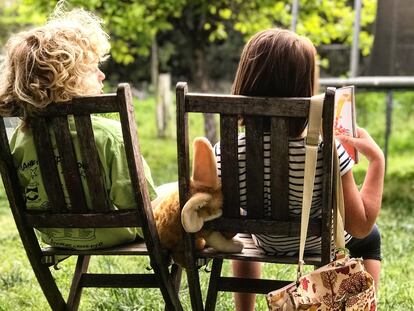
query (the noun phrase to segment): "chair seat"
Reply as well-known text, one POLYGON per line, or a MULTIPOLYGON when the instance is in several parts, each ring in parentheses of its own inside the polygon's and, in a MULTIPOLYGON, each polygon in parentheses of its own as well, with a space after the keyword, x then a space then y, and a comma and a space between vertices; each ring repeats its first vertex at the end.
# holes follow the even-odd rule
MULTIPOLYGON (((268 255, 258 248, 256 246, 250 234, 238 234, 238 238, 243 242, 244 246, 242 253, 220 253, 213 249, 209 247, 197 252, 196 256, 200 258, 216 258, 227 259, 244 260, 274 263, 289 264, 294 264, 298 262, 298 256, 284 256, 268 255)), ((321 265, 321 255, 312 255, 310 256, 305 256, 304 260, 306 264, 311 265, 321 265)))
POLYGON ((141 240, 130 243, 108 248, 97 249, 79 250, 68 249, 55 247, 48 247, 42 248, 42 252, 44 256, 63 255, 148 255, 148 251, 146 245, 144 241, 141 240))

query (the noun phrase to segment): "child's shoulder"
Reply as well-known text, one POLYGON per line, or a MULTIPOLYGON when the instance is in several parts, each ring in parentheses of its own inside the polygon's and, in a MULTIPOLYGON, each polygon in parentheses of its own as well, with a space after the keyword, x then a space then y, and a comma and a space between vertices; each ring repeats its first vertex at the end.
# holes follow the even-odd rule
POLYGON ((95 138, 100 136, 122 141, 123 140, 121 124, 118 120, 102 117, 96 116, 91 117, 92 125, 95 134, 95 138))

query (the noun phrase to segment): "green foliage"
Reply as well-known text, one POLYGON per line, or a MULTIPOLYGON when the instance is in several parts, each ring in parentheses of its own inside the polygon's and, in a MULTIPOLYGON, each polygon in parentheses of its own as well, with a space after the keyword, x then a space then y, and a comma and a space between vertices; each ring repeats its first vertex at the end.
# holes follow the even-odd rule
POLYGON ((33 25, 39 25, 45 22, 45 15, 35 10, 34 11, 29 7, 23 4, 23 0, 10 1, 4 0, 0 0, 0 48, 4 45, 11 34, 22 29, 27 28, 33 25))
MULTIPOLYGON (((182 38, 176 41, 186 40, 186 49, 199 50, 206 54, 212 44, 219 46, 225 41, 233 42, 231 36, 236 32, 243 35, 245 40, 258 31, 275 26, 290 28, 292 0, 279 1, 261 0, 257 1, 229 0, 158 0, 138 1, 66 0, 67 7, 82 7, 95 12, 103 18, 112 41, 112 56, 117 63, 125 65, 134 64, 134 70, 141 70, 141 66, 137 69, 135 63, 137 59, 143 58, 143 62, 147 62, 152 42, 160 35, 164 38, 161 44, 162 63, 167 64, 173 58, 187 58, 186 67, 193 66, 197 56, 181 49, 172 38, 179 32, 182 38), (165 46, 167 52, 162 51, 165 46), (176 53, 171 52, 176 48, 176 53)), ((354 16, 352 1, 344 0, 308 0, 300 2, 297 32, 310 38, 316 46, 337 43, 352 45, 352 27, 354 16)), ((52 12, 57 0, 19 0, 14 2, 2 0, 0 6, 0 45, 8 35, 25 25, 36 25, 43 22, 48 14, 52 12)), ((369 54, 373 42, 372 27, 376 12, 376 0, 365 0, 363 4, 361 19, 360 45, 361 53, 365 56, 369 54)), ((194 78, 193 72, 187 70, 190 79, 194 78)))
MULTIPOLYGON (((412 103, 414 100, 414 92, 407 92, 393 91, 393 103, 391 135, 389 150, 392 153, 406 153, 414 150, 414 141, 411 134, 414 133, 414 109, 412 103)), ((385 92, 357 92, 356 100, 357 110, 357 122, 360 126, 365 127, 381 146, 384 146, 385 129, 386 115, 385 116, 387 96, 385 92)))
MULTIPOLYGON (((167 19, 175 15, 182 3, 180 0, 162 0, 140 1, 127 1, 71 0, 73 1, 66 1, 67 8, 80 7, 96 12, 105 22, 108 30, 112 38, 112 56, 118 63, 127 64, 132 63, 137 55, 149 55, 150 47, 153 40, 157 32, 160 31, 171 29, 171 25, 167 19)), ((36 9, 46 15, 51 13, 57 1, 39 0, 25 0, 25 5, 32 9, 36 7, 36 9)))
MULTIPOLYGON (((309 0, 300 2, 297 30, 299 34, 309 37, 316 46, 323 44, 340 43, 345 43, 350 46, 352 42, 352 28, 355 15, 353 8, 348 0, 338 0, 334 1, 326 0, 309 0)), ((285 28, 289 28, 292 18, 290 13, 292 9, 291 6, 292 1, 272 1, 262 0, 243 5, 241 10, 236 11, 235 23, 234 27, 248 37, 260 30, 276 26, 285 28), (250 13, 255 11, 255 15, 250 13)), ((376 0, 368 0, 363 2, 361 13, 360 47, 363 55, 368 55, 373 42, 373 37, 370 31, 369 26, 374 22, 376 14, 376 0)))

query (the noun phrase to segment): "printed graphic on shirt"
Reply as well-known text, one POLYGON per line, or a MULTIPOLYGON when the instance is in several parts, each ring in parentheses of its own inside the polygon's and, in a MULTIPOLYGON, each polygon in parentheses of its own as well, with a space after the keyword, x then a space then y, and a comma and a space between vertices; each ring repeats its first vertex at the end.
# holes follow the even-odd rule
MULTIPOLYGON (((28 208, 41 209, 47 209, 50 204, 42 184, 38 160, 30 160, 23 163, 22 164, 19 169, 21 173, 29 182, 24 190, 24 194, 28 208)), ((45 238, 50 241, 50 243, 56 246, 74 247, 71 243, 75 241, 81 243, 96 240, 96 233, 94 228, 67 228, 63 229, 59 228, 44 228, 40 231, 46 236, 45 238)), ((78 162, 79 171, 82 178, 86 178, 83 164, 82 162, 78 162)), ((69 209, 71 205, 67 191, 63 186, 65 202, 69 209)), ((58 169, 61 175, 62 174, 61 157, 56 155, 55 160, 58 165, 58 169)), ((84 247, 90 248, 91 244, 84 247)))
POLYGON ((28 185, 25 190, 25 196, 26 200, 31 202, 38 201, 40 200, 39 195, 39 193, 38 184, 35 182, 28 185))
POLYGON ((47 235, 49 239, 54 241, 59 242, 59 240, 63 240, 84 241, 89 241, 95 239, 96 237, 94 228, 77 228, 73 229, 67 228, 62 229, 54 228, 48 228, 46 229, 42 229, 42 232, 47 235))

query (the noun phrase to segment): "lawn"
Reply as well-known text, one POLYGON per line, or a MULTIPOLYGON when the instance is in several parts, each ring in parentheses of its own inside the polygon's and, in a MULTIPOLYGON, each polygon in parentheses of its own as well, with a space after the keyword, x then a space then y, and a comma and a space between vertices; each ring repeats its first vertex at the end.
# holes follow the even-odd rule
MULTIPOLYGON (((383 239, 383 265, 379 295, 379 310, 412 310, 414 305, 414 279, 412 275, 414 268, 414 190, 414 160, 411 152, 402 152, 396 146, 390 154, 382 210, 378 223, 383 239)), ((31 270, 23 249, 8 206, 4 191, 0 189, 0 311, 23 310, 47 310, 47 303, 31 270)), ((150 165, 156 184, 162 184, 176 179, 176 151, 174 135, 162 140, 156 138, 154 104, 151 98, 138 103, 136 110, 142 153, 150 165)), ((85 289, 80 310, 164 310, 161 295, 155 290, 116 289, 85 289)), ((134 258, 115 259, 108 257, 99 260, 93 259, 91 265, 93 271, 107 270, 120 271, 135 271, 139 267, 149 267, 148 262, 134 258)), ((66 296, 69 289, 71 274, 75 264, 74 258, 70 258, 59 265, 59 269, 54 273, 66 296)), ((274 265, 265 267, 264 276, 279 275, 293 279, 295 272, 295 266, 274 265)), ((230 294, 220 294, 216 310, 234 310, 234 305, 230 294)), ((191 310, 186 283, 184 276, 180 293, 185 310, 191 310)), ((357 181, 361 184, 366 163, 362 161, 354 170, 357 181)), ((204 293, 208 282, 209 273, 202 269, 200 273, 204 293)), ((257 303, 257 310, 266 310, 265 297, 259 296, 257 303)), ((196 124, 200 134, 202 128, 200 119, 189 120, 196 124)), ((407 119, 395 121, 399 131, 401 123, 409 124, 407 119)), ((400 139, 406 132, 394 131, 400 139)), ((229 265, 225 264, 225 271, 229 272, 229 265)), ((376 123, 373 130, 379 131, 376 123)), ((190 133, 192 137, 198 133, 190 133)), ((403 143, 398 140, 399 147, 403 143)), ((172 127, 170 133, 175 133, 172 127)))

